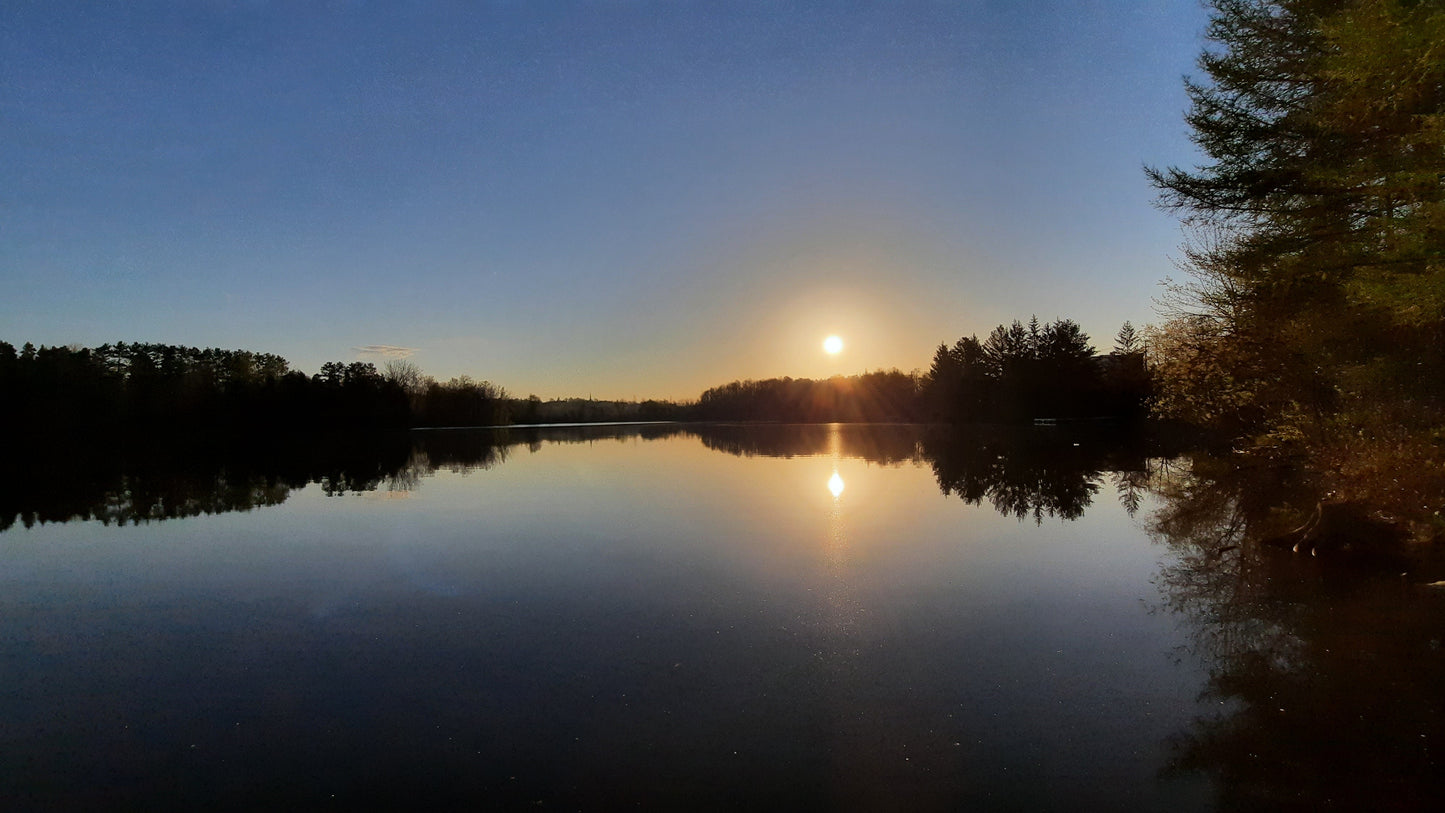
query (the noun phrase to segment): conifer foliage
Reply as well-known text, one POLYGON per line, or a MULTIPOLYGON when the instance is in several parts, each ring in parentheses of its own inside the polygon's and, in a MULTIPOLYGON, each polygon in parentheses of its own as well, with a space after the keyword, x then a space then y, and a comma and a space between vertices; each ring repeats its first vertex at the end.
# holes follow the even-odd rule
POLYGON ((1178 211, 1193 232, 1184 257, 1190 280, 1170 286, 1162 303, 1169 318, 1148 340, 1161 412, 1231 432, 1252 453, 1303 459, 1337 473, 1399 465, 1439 474, 1445 349, 1445 7, 1441 3, 1386 0, 1214 0, 1208 47, 1198 62, 1206 78, 1185 83, 1192 104, 1186 119, 1206 161, 1195 169, 1148 170, 1165 206, 1178 211))
POLYGON ((952 346, 939 345, 930 368, 922 383, 923 398, 931 419, 956 422, 991 421, 1026 421, 1037 418, 1138 417, 1149 389, 1141 355, 1133 352, 1099 356, 1078 323, 1064 318, 1042 325, 1035 316, 1026 326, 1020 321, 996 326, 982 343, 976 336, 963 337, 952 346))

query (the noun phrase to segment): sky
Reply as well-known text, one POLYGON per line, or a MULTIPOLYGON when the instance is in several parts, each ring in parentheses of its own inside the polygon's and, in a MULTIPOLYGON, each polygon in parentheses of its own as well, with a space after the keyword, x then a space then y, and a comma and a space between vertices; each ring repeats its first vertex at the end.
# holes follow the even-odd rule
POLYGON ((1198 1, 716 2, 268 2, 261 0, 115 3, 5 0, 0 22, 0 341, 54 345, 138 341, 275 352, 308 373, 327 361, 410 359, 429 375, 493 380, 516 396, 689 399, 728 380, 928 368, 934 347, 1017 318, 1074 318, 1104 351, 1123 322, 1147 323, 1183 238, 1177 219, 1158 208, 1142 167, 1198 164, 1184 121, 1183 76, 1193 73, 1207 17, 1198 1), (830 333, 846 341, 836 357, 821 351, 830 333))

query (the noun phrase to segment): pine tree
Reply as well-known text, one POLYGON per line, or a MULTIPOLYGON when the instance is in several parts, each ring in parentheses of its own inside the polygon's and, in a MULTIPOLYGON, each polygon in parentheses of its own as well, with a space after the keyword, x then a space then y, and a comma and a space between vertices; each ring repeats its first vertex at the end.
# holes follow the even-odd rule
POLYGON ((1424 436, 1408 440, 1392 427, 1425 431, 1445 414, 1445 234, 1445 10, 1440 3, 1399 0, 1212 0, 1211 47, 1199 59, 1207 81, 1185 83, 1192 104, 1186 119, 1206 160, 1198 169, 1148 170, 1165 206, 1173 208, 1195 229, 1195 241, 1185 252, 1193 281, 1172 287, 1164 303, 1173 317, 1151 340, 1151 355, 1163 388, 1157 401, 1165 411, 1238 432, 1258 451, 1300 453, 1321 466, 1341 470, 1346 436, 1375 446, 1434 445, 1424 436))
POLYGON ((1114 352, 1121 355, 1130 355, 1138 352, 1142 349, 1141 340, 1136 330, 1129 321, 1125 321, 1115 338, 1114 352))

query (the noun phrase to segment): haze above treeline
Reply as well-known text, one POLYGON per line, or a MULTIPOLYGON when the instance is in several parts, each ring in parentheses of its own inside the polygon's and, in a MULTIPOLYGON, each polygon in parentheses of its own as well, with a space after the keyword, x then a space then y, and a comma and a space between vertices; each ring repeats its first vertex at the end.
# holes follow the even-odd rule
POLYGON ((1077 324, 1067 319, 1044 324, 1035 319, 998 326, 982 341, 973 335, 940 345, 927 372, 877 371, 818 380, 792 377, 729 382, 706 390, 694 401, 610 401, 581 397, 544 401, 535 396, 517 397, 498 384, 465 376, 437 382, 409 360, 391 360, 380 369, 368 362, 328 362, 313 376, 294 369, 279 354, 122 342, 93 348, 15 346, 0 341, 0 388, 7 392, 0 416, 6 426, 76 430, 147 426, 222 431, 253 429, 482 426, 521 423, 681 420, 738 420, 784 422, 990 421, 1013 422, 1043 417, 1142 417, 1150 391, 1141 338, 1130 324, 1122 327, 1112 352, 1101 356, 1077 324))
POLYGON ((936 343, 1030 314, 1070 317, 1103 339, 1126 320, 1149 321, 1149 298, 1179 237, 1174 219, 1154 208, 1140 161, 1184 162, 1192 152, 1176 114, 1203 16, 1195 0, 1154 2, 1125 13, 1073 3, 550 2, 546 3, 106 3, 0 2, 0 143, 1 279, 0 340, 95 347, 115 340, 276 352, 311 374, 327 361, 384 361, 404 353, 442 381, 463 373, 495 381, 519 395, 689 399, 721 381, 787 376, 810 378, 924 364, 936 343), (836 332, 850 343, 843 358, 818 353, 818 341, 836 332))

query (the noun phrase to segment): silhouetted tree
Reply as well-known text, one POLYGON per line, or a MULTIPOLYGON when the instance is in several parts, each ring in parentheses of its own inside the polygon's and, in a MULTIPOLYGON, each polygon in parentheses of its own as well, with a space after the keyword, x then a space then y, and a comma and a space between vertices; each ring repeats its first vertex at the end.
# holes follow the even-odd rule
POLYGON ((1114 350, 1118 354, 1127 355, 1142 351, 1142 339, 1129 321, 1125 321, 1116 336, 1114 350))
POLYGON ((101 432, 122 428, 155 430, 221 432, 352 426, 402 426, 408 422, 408 409, 403 395, 379 376, 371 365, 329 362, 314 379, 292 371, 284 358, 273 354, 122 342, 93 348, 28 347, 20 354, 0 352, 0 374, 5 380, 4 412, 6 431, 13 432, 19 427, 39 431, 101 432))
POLYGON ((994 421, 1022 421, 1040 417, 1133 416, 1138 410, 1123 409, 1113 395, 1108 377, 1112 362, 1097 357, 1087 335, 1073 320, 1059 319, 1045 325, 1033 317, 1027 326, 1018 320, 994 328, 982 344, 974 336, 961 339, 952 349, 941 345, 935 353, 933 366, 923 378, 923 390, 929 416, 955 422, 994 421))
POLYGON ((442 384, 429 379, 419 401, 416 420, 418 426, 493 426, 508 423, 510 419, 505 390, 487 381, 476 381, 463 374, 442 384))
POLYGON ((941 344, 935 354, 932 367, 922 380, 922 393, 928 417, 936 421, 977 421, 987 417, 988 405, 992 403, 996 381, 986 363, 983 348, 976 336, 962 337, 951 348, 941 344))
POLYGON ((788 422, 880 422, 917 420, 922 411, 919 400, 920 378, 897 370, 871 372, 856 376, 837 376, 821 381, 787 378, 758 381, 736 381, 704 391, 692 411, 696 417, 711 420, 742 420, 788 422))
POLYGON ((1150 340, 1150 361, 1160 385, 1156 405, 1166 415, 1197 421, 1229 435, 1254 462, 1298 460, 1330 476, 1330 488, 1373 501, 1396 501, 1394 485, 1381 492, 1375 472, 1389 469, 1412 481, 1405 489, 1423 496, 1416 505, 1439 505, 1445 495, 1437 428, 1445 422, 1445 177, 1445 64, 1445 12, 1438 3, 1403 0, 1215 0, 1209 30, 1211 47, 1199 57, 1206 80, 1186 83, 1192 105, 1185 118, 1206 160, 1198 168, 1149 171, 1165 205, 1176 208, 1196 233, 1185 253, 1190 280, 1172 287, 1164 302, 1169 318, 1150 340))

